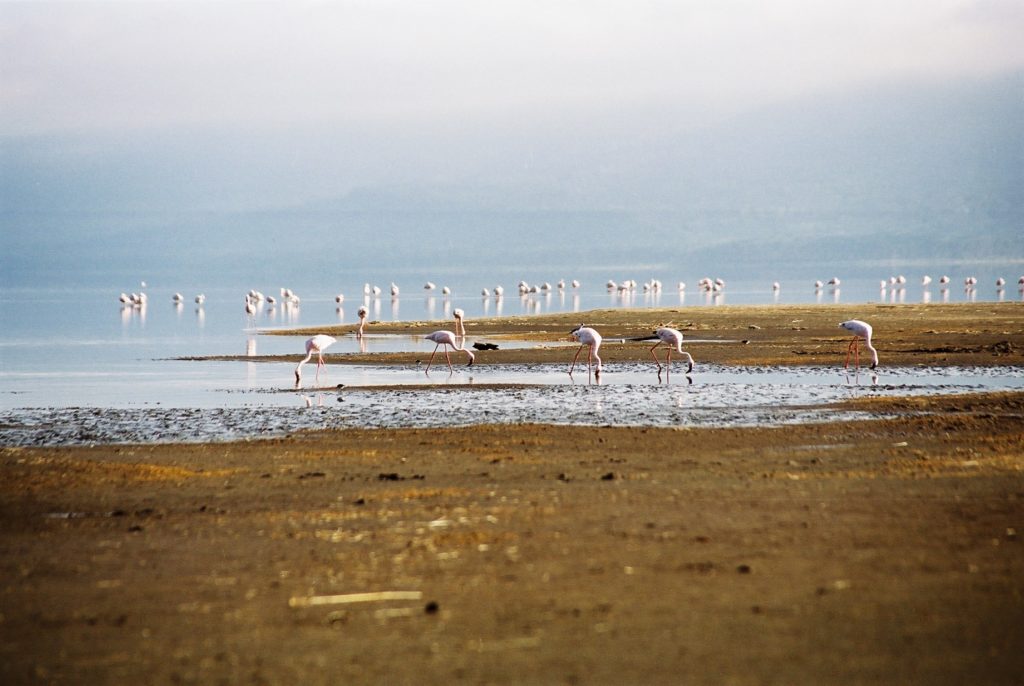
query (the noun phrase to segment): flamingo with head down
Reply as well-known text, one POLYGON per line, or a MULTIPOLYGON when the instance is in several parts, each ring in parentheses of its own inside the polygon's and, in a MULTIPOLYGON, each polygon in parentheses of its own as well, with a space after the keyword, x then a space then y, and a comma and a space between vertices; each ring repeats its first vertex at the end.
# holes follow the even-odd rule
POLYGON ((688 362, 687 375, 693 370, 693 359, 690 353, 682 350, 683 335, 680 331, 673 328, 665 327, 660 327, 653 333, 659 341, 650 350, 652 356, 658 366, 659 375, 661 371, 661 364, 655 353, 655 349, 662 345, 667 345, 668 349, 666 357, 666 370, 670 370, 671 355, 673 350, 687 358, 688 362))
POLYGON ((297 387, 301 382, 301 370, 304 364, 310 361, 313 354, 317 353, 317 367, 315 379, 318 384, 319 369, 325 366, 323 358, 323 352, 326 348, 335 343, 336 339, 330 336, 323 334, 318 334, 307 340, 305 343, 306 356, 297 366, 294 373, 297 387))
POLYGON ((602 341, 602 336, 594 329, 581 324, 569 333, 573 338, 581 343, 580 347, 577 351, 568 374, 572 375, 576 363, 582 351, 583 347, 589 346, 588 357, 588 374, 595 359, 596 361, 595 375, 600 375, 602 362, 597 353, 602 341))
POLYGON ((872 344, 872 338, 873 330, 870 324, 860 320, 848 320, 839 324, 839 327, 846 329, 854 335, 848 346, 844 368, 848 368, 849 360, 852 351, 855 361, 855 368, 859 369, 859 341, 864 340, 866 347, 872 352, 872 360, 871 369, 875 369, 878 364, 878 356, 877 351, 872 344))

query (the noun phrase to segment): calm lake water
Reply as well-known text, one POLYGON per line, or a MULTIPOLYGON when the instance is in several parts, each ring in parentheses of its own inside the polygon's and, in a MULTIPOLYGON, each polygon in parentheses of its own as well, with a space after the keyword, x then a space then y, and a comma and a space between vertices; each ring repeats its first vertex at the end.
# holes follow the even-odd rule
MULTIPOLYGON (((144 290, 138 282, 117 288, 0 290, 0 444, 87 442, 94 440, 192 440, 254 436, 318 426, 396 426, 428 424, 443 404, 449 422, 533 421, 658 424, 759 422, 777 414, 764 408, 820 405, 858 393, 950 392, 970 389, 1021 387, 1021 371, 880 369, 878 379, 849 379, 833 369, 742 370, 700 365, 699 342, 690 347, 699 365, 689 379, 677 372, 666 387, 648 365, 610 365, 598 385, 588 385, 585 372, 570 378, 562 366, 458 368, 451 376, 443 362, 427 376, 416 368, 330 366, 321 382, 362 387, 339 395, 291 391, 293 364, 242 362, 182 362, 173 358, 188 356, 296 354, 302 351, 303 338, 260 335, 263 329, 356 322, 357 307, 366 302, 372 320, 434 320, 447 329, 454 307, 462 308, 468 317, 578 311, 609 307, 714 307, 721 304, 772 304, 837 303, 850 306, 850 317, 863 302, 955 302, 1021 299, 1014 276, 1002 291, 995 288, 995 271, 988 270, 974 291, 965 291, 958 280, 946 290, 933 283, 928 289, 910 271, 904 289, 880 291, 877 278, 844 279, 840 288, 783 281, 775 293, 769 283, 730 281, 719 295, 700 292, 696 279, 688 279, 685 292, 664 277, 661 293, 644 292, 642 274, 608 275, 638 280, 635 292, 607 292, 603 278, 560 291, 556 285, 561 275, 551 275, 552 290, 520 298, 514 281, 503 283, 504 297, 480 296, 486 277, 454 278, 451 296, 441 296, 442 278, 433 292, 424 291, 422 281, 403 283, 396 299, 388 294, 390 283, 381 283, 382 296, 363 298, 361 281, 335 291, 296 290, 302 301, 298 307, 262 305, 252 317, 244 313, 245 286, 180 289, 186 302, 174 305, 172 285, 147 284, 147 307, 122 306, 118 293, 144 290), (524 384, 530 388, 451 394, 448 386, 524 384), (197 411, 209 418, 220 410, 226 414, 193 432, 189 413, 197 411), (416 390, 372 390, 383 385, 417 386, 416 390), (202 307, 192 301, 200 289, 207 297, 202 307), (338 291, 346 293, 343 304, 334 302, 338 291), (154 420, 167 428, 152 432, 154 420)), ((433 350, 420 336, 369 336, 362 342, 368 352, 433 350)), ((340 354, 360 349, 354 337, 343 337, 330 351, 340 354)), ((262 291, 279 298, 279 286, 267 286, 262 291)), ((308 368, 304 383, 311 383, 313 368, 308 368)))

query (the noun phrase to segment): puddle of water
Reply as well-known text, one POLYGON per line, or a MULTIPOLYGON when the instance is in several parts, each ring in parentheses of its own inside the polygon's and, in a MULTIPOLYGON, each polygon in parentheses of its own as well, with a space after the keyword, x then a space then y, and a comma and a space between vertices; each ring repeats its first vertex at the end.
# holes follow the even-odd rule
MULTIPOLYGON (((205 407, 193 403, 175 407, 174 384, 158 381, 162 399, 155 403, 105 407, 42 407, 0 411, 0 445, 45 445, 87 443, 201 441, 239 439, 283 434, 302 429, 460 426, 487 423, 535 423, 650 426, 747 426, 866 417, 867 413, 835 413, 828 405, 857 397, 928 395, 1024 388, 1024 368, 943 367, 883 368, 877 374, 846 375, 833 367, 749 368, 701 365, 688 377, 680 370, 660 379, 651 364, 617 364, 603 373, 599 383, 583 369, 570 378, 564 365, 517 365, 431 370, 429 376, 417 368, 332 365, 320 380, 327 388, 293 390, 281 382, 291 378, 292 365, 249 363, 245 383, 238 382, 238 363, 216 363, 224 371, 234 370, 233 383, 206 388, 205 407), (343 390, 332 390, 335 383, 347 384, 343 390)), ((195 396, 194 381, 181 378, 187 399, 195 396)))

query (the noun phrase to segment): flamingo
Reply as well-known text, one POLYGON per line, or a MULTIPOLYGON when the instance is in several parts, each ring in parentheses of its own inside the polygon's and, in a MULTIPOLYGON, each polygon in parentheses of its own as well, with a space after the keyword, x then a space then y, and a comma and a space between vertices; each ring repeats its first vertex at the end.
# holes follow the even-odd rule
POLYGON ((591 367, 592 363, 596 358, 596 374, 599 375, 601 371, 601 360, 597 353, 602 341, 601 335, 594 329, 581 324, 577 328, 571 331, 570 335, 581 344, 573 360, 569 373, 571 376, 580 354, 584 346, 589 346, 588 361, 588 373, 591 367))
POLYGON ((660 340, 650 350, 652 356, 658 365, 659 375, 661 370, 661 365, 655 353, 655 349, 664 344, 669 346, 666 358, 666 370, 670 370, 671 355, 673 348, 680 354, 686 356, 688 360, 687 374, 693 371, 693 358, 689 353, 682 350, 683 335, 680 331, 673 328, 665 327, 660 327, 653 334, 660 340))
POLYGON ((306 357, 298 364, 295 370, 296 387, 298 387, 301 381, 301 369, 304 364, 310 360, 314 352, 317 354, 317 369, 315 378, 317 383, 319 372, 321 367, 325 366, 322 354, 325 349, 334 343, 336 339, 330 336, 323 334, 317 334, 305 342, 306 357))
POLYGON ((445 355, 450 371, 453 371, 448 348, 450 346, 457 351, 466 353, 469 359, 467 366, 472 366, 475 358, 473 353, 463 347, 457 345, 456 337, 454 333, 444 330, 440 330, 425 336, 426 339, 435 342, 435 348, 431 355, 424 373, 428 373, 434 356, 441 345, 445 345, 445 355))
POLYGON ((839 327, 846 329, 853 334, 853 338, 849 344, 844 365, 844 369, 848 368, 849 358, 852 350, 855 358, 855 365, 859 370, 859 341, 863 339, 867 348, 872 352, 872 360, 871 369, 875 369, 878 363, 878 354, 871 341, 873 331, 872 326, 861 320, 849 320, 839 324, 839 327))
POLYGON ((368 311, 367 306, 360 306, 357 313, 359 320, 359 324, 357 332, 357 337, 363 337, 363 330, 368 311))
POLYGON ((455 320, 456 335, 460 337, 466 337, 465 328, 463 320, 464 316, 464 311, 460 308, 455 308, 453 311, 453 316, 455 320))

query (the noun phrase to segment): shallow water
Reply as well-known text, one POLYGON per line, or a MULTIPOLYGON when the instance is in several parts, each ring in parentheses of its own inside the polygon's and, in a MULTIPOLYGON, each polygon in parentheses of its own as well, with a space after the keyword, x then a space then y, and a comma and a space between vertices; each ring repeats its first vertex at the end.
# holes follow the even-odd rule
POLYGON ((745 368, 702 364, 689 376, 680 370, 660 379, 650 364, 626 363, 607 368, 599 381, 582 369, 570 378, 564 365, 516 365, 432 370, 428 376, 421 369, 404 367, 330 366, 320 384, 346 383, 342 390, 291 389, 280 382, 289 376, 293 365, 272 363, 174 363, 195 368, 213 365, 221 371, 213 377, 229 383, 215 383, 207 389, 209 404, 175 403, 176 383, 188 388, 195 382, 184 375, 174 384, 163 378, 153 385, 164 394, 158 399, 105 407, 39 407, 0 411, 0 445, 44 445, 125 442, 164 442, 224 440, 280 435, 299 430, 329 428, 377 428, 462 426, 483 423, 536 423, 670 427, 741 426, 863 417, 866 413, 836 412, 828 405, 857 397, 923 395, 1024 388, 1024 368, 887 368, 876 374, 847 375, 834 368, 806 367, 745 368), (247 368, 244 383, 237 378, 239 364, 247 368))
MULTIPOLYGON (((1021 369, 882 368, 874 386, 869 375, 849 379, 835 368, 734 368, 700 364, 688 380, 679 366, 665 385, 650 363, 608 365, 597 386, 584 370, 568 377, 569 350, 563 365, 462 366, 465 357, 454 353, 455 372, 450 375, 442 357, 427 376, 421 367, 329 365, 320 378, 320 387, 349 386, 342 393, 309 391, 316 366, 307 366, 302 393, 292 390, 294 363, 183 361, 185 357, 297 355, 305 337, 259 335, 257 329, 355 322, 356 302, 339 307, 327 296, 305 298, 300 308, 262 307, 253 318, 245 315, 237 289, 209 291, 205 306, 171 304, 169 292, 152 291, 146 308, 121 307, 115 292, 100 291, 8 289, 0 294, 0 445, 231 439, 331 426, 411 426, 462 425, 483 422, 573 422, 672 426, 746 424, 828 417, 827 404, 856 395, 942 393, 1023 387, 1021 369)), ((601 284, 573 293, 491 299, 407 295, 392 302, 374 299, 370 318, 438 320, 438 329, 451 325, 450 310, 461 306, 470 318, 483 314, 513 315, 605 307, 638 307, 775 301, 772 295, 736 282, 724 297, 668 293, 624 299, 605 293, 601 284)), ((360 341, 351 336, 340 337, 330 353, 418 351, 426 357, 434 347, 421 336, 383 336, 371 332, 360 341)), ((502 347, 531 347, 537 343, 501 339, 502 347)), ((865 283, 853 298, 872 299, 865 283)))

